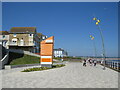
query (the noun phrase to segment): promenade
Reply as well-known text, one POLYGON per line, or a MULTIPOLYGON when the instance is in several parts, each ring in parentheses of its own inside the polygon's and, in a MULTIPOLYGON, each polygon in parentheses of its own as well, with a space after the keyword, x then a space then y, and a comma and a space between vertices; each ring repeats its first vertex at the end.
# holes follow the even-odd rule
POLYGON ((68 62, 64 67, 53 69, 41 71, 29 72, 19 72, 25 68, 29 68, 28 67, 16 68, 9 70, 2 70, 2 88, 118 88, 118 72, 112 70, 108 68, 106 68, 106 70, 101 69, 103 68, 103 67, 99 65, 95 66, 97 67, 91 66, 84 67, 83 68, 82 63, 78 62, 68 62))

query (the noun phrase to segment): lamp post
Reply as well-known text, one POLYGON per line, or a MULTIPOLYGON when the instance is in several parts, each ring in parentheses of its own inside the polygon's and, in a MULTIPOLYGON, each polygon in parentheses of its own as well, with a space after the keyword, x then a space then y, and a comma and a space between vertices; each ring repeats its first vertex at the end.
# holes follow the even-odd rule
POLYGON ((95 46, 94 36, 90 35, 90 37, 93 42, 94 49, 95 57, 97 57, 96 44, 95 46))
POLYGON ((104 64, 103 62, 104 65, 103 70, 105 70, 105 57, 106 59, 105 53, 104 40, 103 36, 102 31, 99 24, 100 22, 101 21, 96 18, 94 18, 92 19, 96 21, 96 25, 97 25, 100 32, 100 34, 102 41, 102 49, 104 64))

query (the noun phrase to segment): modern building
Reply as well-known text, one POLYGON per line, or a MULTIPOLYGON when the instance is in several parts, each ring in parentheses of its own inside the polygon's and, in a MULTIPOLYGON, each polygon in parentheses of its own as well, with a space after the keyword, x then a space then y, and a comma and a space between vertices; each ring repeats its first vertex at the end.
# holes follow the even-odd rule
POLYGON ((9 41, 9 33, 6 31, 0 31, 0 44, 7 49, 10 47, 8 47, 9 41))
POLYGON ((29 51, 33 53, 39 53, 40 49, 40 42, 45 39, 46 39, 45 35, 40 34, 42 33, 37 33, 36 28, 37 27, 13 27, 10 29, 9 36, 9 48, 12 49, 21 49, 25 51, 29 51), (42 38, 45 37, 44 39, 42 38))
POLYGON ((54 57, 64 57, 68 56, 67 50, 66 52, 64 49, 58 48, 60 49, 54 49, 54 57))

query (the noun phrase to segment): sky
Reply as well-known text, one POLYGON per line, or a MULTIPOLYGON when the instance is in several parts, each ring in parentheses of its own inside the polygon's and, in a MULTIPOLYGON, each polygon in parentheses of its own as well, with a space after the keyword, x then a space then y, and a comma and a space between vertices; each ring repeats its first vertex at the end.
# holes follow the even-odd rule
POLYGON ((99 30, 97 25, 95 25, 95 21, 92 20, 94 16, 101 20, 100 25, 103 35, 104 39, 105 49, 106 56, 111 57, 118 56, 118 3, 116 2, 3 2, 2 5, 2 30, 4 31, 8 31, 13 27, 36 27, 38 32, 48 36, 48 37, 52 36, 56 37, 55 38, 54 48, 62 48, 67 51, 70 56, 93 56, 95 55, 93 43, 93 40, 91 40, 89 35, 93 35, 95 38, 94 40, 97 52, 97 56, 101 56, 102 52, 102 43, 100 34, 100 30, 99 30))

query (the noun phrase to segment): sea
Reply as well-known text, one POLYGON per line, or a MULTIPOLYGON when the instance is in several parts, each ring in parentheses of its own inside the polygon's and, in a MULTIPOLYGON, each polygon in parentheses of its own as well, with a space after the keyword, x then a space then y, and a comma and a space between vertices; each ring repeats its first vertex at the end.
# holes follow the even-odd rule
POLYGON ((116 62, 120 63, 120 60, 105 60, 111 62, 109 61, 113 62, 116 62))

